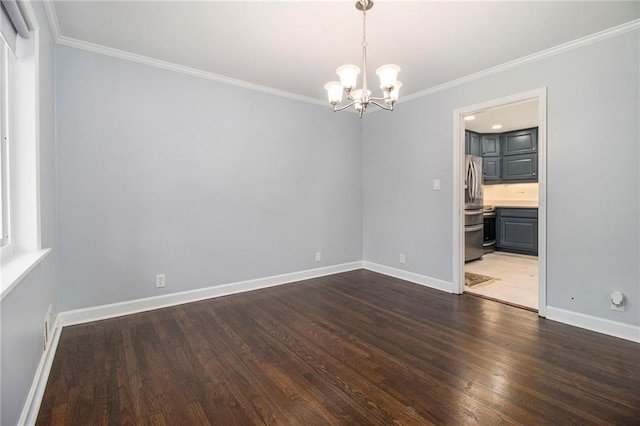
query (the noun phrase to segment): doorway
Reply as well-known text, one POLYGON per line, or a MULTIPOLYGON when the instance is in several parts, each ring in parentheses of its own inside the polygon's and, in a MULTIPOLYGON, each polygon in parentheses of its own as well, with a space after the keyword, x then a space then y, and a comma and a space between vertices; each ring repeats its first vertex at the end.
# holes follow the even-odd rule
POLYGON ((546 87, 535 90, 454 110, 454 177, 453 206, 454 216, 453 293, 467 292, 507 303, 532 309, 536 307, 539 315, 544 317, 546 312, 546 87), (471 131, 472 138, 471 154, 483 161, 484 180, 488 183, 482 192, 486 198, 485 209, 492 203, 499 204, 492 212, 485 212, 485 223, 489 220, 487 230, 491 230, 491 213, 496 215, 497 250, 493 251, 490 234, 485 233, 485 255, 469 257, 468 246, 465 254, 465 218, 469 211, 465 210, 466 181, 469 161, 469 135, 471 131), (535 147, 517 146, 526 135, 528 129, 529 137, 535 139, 535 147), (506 146, 505 152, 490 152, 490 145, 495 142, 502 147, 506 146), (536 162, 526 175, 519 169, 529 163, 533 164, 534 157, 536 162), (514 135, 520 137, 514 144, 504 142, 514 135), (520 244, 518 240, 524 234, 528 239, 525 244, 520 244), (469 272, 466 281, 475 285, 465 287, 465 272, 469 272), (478 120, 472 125, 468 119, 472 115, 478 120), (485 126, 503 124, 503 128, 489 128, 485 126), (481 154, 472 144, 480 143, 481 154), (484 141, 484 151, 479 140, 481 136, 484 141), (499 123, 501 116, 506 123, 499 123))

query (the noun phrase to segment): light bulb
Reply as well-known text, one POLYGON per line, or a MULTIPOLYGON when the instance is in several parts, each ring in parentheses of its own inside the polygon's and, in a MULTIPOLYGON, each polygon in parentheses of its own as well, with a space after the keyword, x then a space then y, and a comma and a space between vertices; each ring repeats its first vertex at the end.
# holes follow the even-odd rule
POLYGON ((341 84, 343 88, 350 90, 355 89, 357 82, 357 77, 360 72, 360 68, 355 65, 342 65, 336 70, 336 74, 340 77, 341 84))
POLYGON ((337 81, 333 81, 326 83, 324 87, 327 91, 328 97, 329 102, 333 105, 339 104, 342 100, 343 89, 341 83, 337 81))
POLYGON ((398 65, 392 64, 387 64, 377 68, 376 73, 380 79, 380 86, 383 90, 388 88, 394 86, 397 80, 398 73, 401 69, 398 65))

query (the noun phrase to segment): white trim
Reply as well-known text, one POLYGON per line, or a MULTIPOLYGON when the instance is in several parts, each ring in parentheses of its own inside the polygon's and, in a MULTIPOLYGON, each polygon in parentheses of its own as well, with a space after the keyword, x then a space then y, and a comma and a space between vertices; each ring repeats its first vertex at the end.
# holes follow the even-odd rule
POLYGON ((65 326, 79 324, 153 310, 197 301, 240 293, 271 287, 353 270, 360 269, 364 266, 361 261, 354 262, 307 270, 274 276, 244 281, 165 295, 133 300, 62 312, 58 314, 61 326, 65 326))
POLYGON ((53 0, 43 0, 43 4, 51 32, 55 43, 59 43, 60 37, 60 28, 59 23, 55 9, 53 5, 53 0))
POLYGON ((539 270, 538 285, 539 289, 538 302, 538 316, 546 317, 546 254, 546 230, 547 226, 546 197, 547 174, 546 165, 547 141, 546 135, 547 105, 547 87, 541 88, 453 110, 453 156, 454 160, 453 169, 453 237, 453 292, 459 294, 464 291, 464 232, 464 195, 461 189, 464 183, 462 173, 464 161, 464 152, 462 148, 464 141, 464 121, 463 116, 472 113, 476 113, 483 110, 534 99, 538 100, 538 182, 539 186, 538 215, 538 266, 539 270))
MULTIPOLYGON (((36 421, 63 327, 167 307, 212 298, 256 290, 363 268, 375 272, 446 292, 452 293, 453 283, 367 261, 356 261, 354 262, 274 276, 184 292, 64 312, 58 314, 54 323, 53 334, 50 345, 43 353, 17 425, 33 425, 36 421)), ((640 343, 640 331, 639 327, 555 308, 549 307, 547 311, 549 319, 640 343)))
POLYGON ((547 210, 547 114, 547 88, 545 87, 539 90, 537 98, 538 104, 538 212, 538 315, 545 318, 547 314, 547 210))
POLYGON ((640 28, 640 18, 633 21, 592 34, 548 49, 493 67, 417 92, 408 95, 401 98, 404 103, 477 80, 500 73, 504 71, 575 49, 603 40, 617 36, 640 28))
POLYGON ((30 389, 17 424, 22 426, 25 425, 35 425, 45 390, 61 334, 62 327, 57 317, 53 327, 53 332, 51 341, 47 348, 42 355, 39 363, 30 389))
POLYGON ((0 263, 1 276, 0 283, 0 301, 4 299, 15 287, 18 283, 50 253, 52 249, 48 248, 32 252, 28 252, 14 253, 10 255, 0 263))
POLYGON ((368 270, 386 275, 414 283, 435 289, 451 293, 453 289, 453 283, 423 275, 371 262, 367 261, 363 261, 363 267, 368 270))
POLYGON ((189 75, 230 85, 290 99, 322 106, 330 110, 328 102, 318 99, 281 90, 224 76, 217 74, 181 65, 136 54, 91 43, 74 39, 64 36, 59 36, 58 44, 109 56, 154 67, 189 75))
POLYGON ((547 319, 608 335, 640 343, 640 326, 623 323, 580 313, 549 306, 547 308, 547 319))
MULTIPOLYGON (((326 101, 236 79, 140 55, 84 41, 61 35, 59 23, 53 2, 53 0, 44 0, 43 3, 55 43, 88 51, 161 68, 248 89, 327 107, 326 101)), ((640 18, 566 43, 490 68, 402 97, 403 103, 413 100, 495 74, 526 64, 625 33, 640 28, 640 18)), ((375 109, 370 112, 379 111, 375 109)))
POLYGON ((61 45, 88 51, 167 70, 189 75, 264 93, 322 106, 329 109, 328 103, 322 100, 277 89, 232 78, 209 72, 145 56, 84 41, 61 35, 59 24, 52 0, 45 0, 44 3, 45 10, 55 42, 61 45))

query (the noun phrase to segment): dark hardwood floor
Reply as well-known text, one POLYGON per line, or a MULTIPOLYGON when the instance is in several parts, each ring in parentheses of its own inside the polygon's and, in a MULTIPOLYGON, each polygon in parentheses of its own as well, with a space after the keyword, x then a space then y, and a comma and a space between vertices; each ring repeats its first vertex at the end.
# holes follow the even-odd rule
POLYGON ((37 424, 95 425, 100 424, 216 425, 423 424, 546 424, 563 425, 610 424, 623 425, 640 424, 640 345, 540 318, 534 313, 467 295, 452 295, 363 270, 359 270, 283 286, 65 328, 62 333, 38 418, 37 424))

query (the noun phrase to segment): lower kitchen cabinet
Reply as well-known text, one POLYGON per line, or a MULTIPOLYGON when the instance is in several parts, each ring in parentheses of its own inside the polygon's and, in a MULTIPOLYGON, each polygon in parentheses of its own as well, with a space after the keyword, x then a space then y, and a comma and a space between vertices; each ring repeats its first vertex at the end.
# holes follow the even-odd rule
POLYGON ((498 250, 525 254, 538 255, 538 210, 534 208, 497 208, 497 224, 496 247, 498 250))

